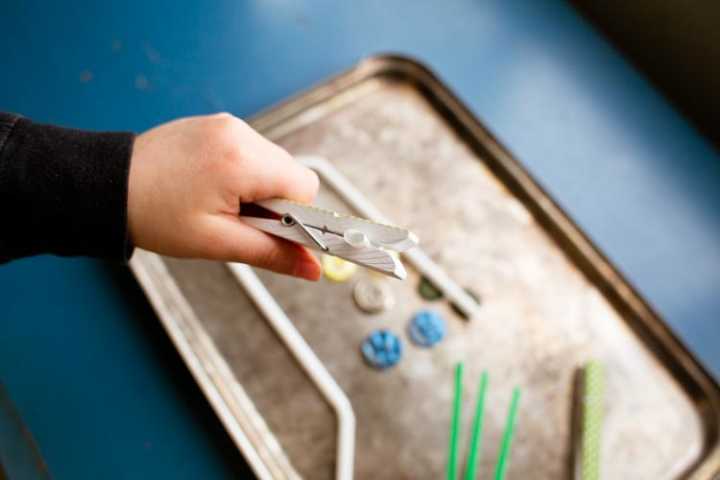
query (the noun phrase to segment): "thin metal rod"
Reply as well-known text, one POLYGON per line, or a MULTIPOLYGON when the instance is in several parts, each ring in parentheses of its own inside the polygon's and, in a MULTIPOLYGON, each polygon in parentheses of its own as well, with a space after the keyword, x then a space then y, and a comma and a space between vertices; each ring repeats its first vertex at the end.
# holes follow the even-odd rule
POLYGON ((292 213, 287 213, 283 216, 292 220, 293 224, 287 224, 289 227, 290 225, 299 227, 322 251, 328 252, 329 248, 309 229, 298 219, 292 213))
POLYGON ((349 480, 353 479, 355 444, 355 433, 356 419, 350 401, 288 317, 250 267, 244 264, 228 263, 229 269, 240 283, 283 342, 317 387, 334 410, 338 420, 336 460, 336 480, 349 480))
MULTIPOLYGON (((462 313, 469 320, 475 316, 479 309, 477 301, 448 276, 444 269, 437 264, 418 246, 400 254, 425 277, 429 279, 462 313)), ((324 182, 328 184, 331 188, 359 214, 372 221, 380 223, 391 224, 382 213, 329 162, 322 157, 310 156, 296 157, 306 166, 316 171, 324 182)))

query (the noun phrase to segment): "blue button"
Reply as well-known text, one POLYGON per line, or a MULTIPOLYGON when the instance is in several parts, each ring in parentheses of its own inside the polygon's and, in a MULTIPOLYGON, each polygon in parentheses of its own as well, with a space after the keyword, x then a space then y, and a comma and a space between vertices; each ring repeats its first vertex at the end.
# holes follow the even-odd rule
POLYGON ((417 345, 424 347, 431 347, 440 342, 445 336, 447 332, 446 322, 440 314, 432 310, 422 310, 414 315, 408 327, 408 333, 411 340, 417 345))
POLYGON ((376 330, 365 339, 361 345, 361 351, 366 362, 371 366, 378 369, 385 369, 393 366, 399 362, 402 356, 402 344, 400 338, 393 333, 387 330, 376 330))

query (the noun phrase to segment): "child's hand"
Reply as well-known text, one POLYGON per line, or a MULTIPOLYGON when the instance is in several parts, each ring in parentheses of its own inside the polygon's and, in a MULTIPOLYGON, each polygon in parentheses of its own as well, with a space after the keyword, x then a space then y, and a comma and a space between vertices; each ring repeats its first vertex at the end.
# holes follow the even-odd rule
POLYGON ((286 151, 262 137, 244 122, 227 113, 208 116, 187 118, 161 125, 137 137, 131 161, 128 200, 128 224, 132 240, 136 246, 166 255, 240 262, 316 281, 322 272, 319 263, 304 247, 272 236, 245 225, 238 219, 240 204, 271 198, 284 198, 310 204, 317 193, 318 179, 315 173, 295 161, 286 151))

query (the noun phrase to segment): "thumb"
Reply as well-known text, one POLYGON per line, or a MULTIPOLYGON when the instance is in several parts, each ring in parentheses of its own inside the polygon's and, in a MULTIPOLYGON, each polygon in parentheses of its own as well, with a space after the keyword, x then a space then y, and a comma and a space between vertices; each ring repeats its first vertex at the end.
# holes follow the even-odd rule
POLYGON ((219 239, 215 257, 220 260, 244 263, 276 272, 315 281, 320 278, 322 270, 318 261, 309 250, 301 245, 270 235, 245 224, 238 218, 232 215, 213 217, 208 227, 214 230, 209 237, 219 239))

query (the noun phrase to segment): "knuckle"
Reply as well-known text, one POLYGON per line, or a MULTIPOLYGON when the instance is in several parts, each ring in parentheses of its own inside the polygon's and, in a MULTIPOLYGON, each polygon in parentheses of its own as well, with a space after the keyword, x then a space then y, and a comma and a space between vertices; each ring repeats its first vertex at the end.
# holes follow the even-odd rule
POLYGON ((195 231, 195 236, 198 250, 203 252, 212 258, 223 258, 227 257, 229 253, 228 248, 228 244, 220 233, 214 229, 208 228, 202 228, 195 231))
POLYGON ((207 145, 208 150, 214 153, 213 157, 218 159, 235 160, 240 156, 240 143, 238 135, 238 130, 237 119, 231 116, 217 119, 209 123, 205 132, 203 132, 203 137, 207 145))
POLYGON ((273 147, 273 151, 276 158, 284 163, 295 163, 294 159, 290 153, 282 147, 274 143, 270 143, 273 147))
POLYGON ((234 117, 231 113, 227 112, 219 112, 212 115, 210 115, 210 118, 220 121, 227 120, 234 118, 234 117))
POLYGON ((262 268, 268 268, 272 269, 273 267, 277 268, 280 260, 280 257, 277 250, 273 248, 266 248, 257 252, 254 262, 256 265, 262 268))
POLYGON ((239 261, 244 263, 246 262, 247 252, 245 252, 237 242, 230 239, 226 236, 218 233, 208 235, 204 240, 204 246, 209 258, 212 259, 222 261, 239 261))
POLYGON ((294 195, 298 196, 297 200, 308 203, 312 202, 318 193, 320 184, 318 176, 314 171, 303 166, 299 166, 295 171, 292 179, 288 179, 288 183, 287 188, 294 192, 294 195))
POLYGON ((290 200, 300 200, 293 195, 294 189, 295 191, 295 186, 291 176, 284 174, 276 178, 274 186, 278 194, 283 196, 290 200))
POLYGON ((223 118, 211 123, 210 130, 211 137, 216 141, 226 143, 233 139, 233 138, 237 133, 237 127, 233 118, 223 118))
POLYGON ((306 171, 308 172, 309 180, 309 191, 313 199, 317 194, 319 190, 320 184, 319 178, 317 174, 314 170, 307 168, 306 171))
POLYGON ((220 113, 208 117, 204 123, 208 134, 212 137, 216 138, 233 133, 237 119, 231 115, 226 113, 220 113))

